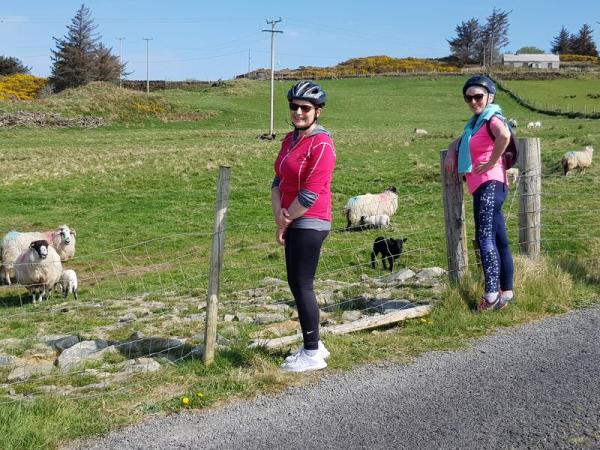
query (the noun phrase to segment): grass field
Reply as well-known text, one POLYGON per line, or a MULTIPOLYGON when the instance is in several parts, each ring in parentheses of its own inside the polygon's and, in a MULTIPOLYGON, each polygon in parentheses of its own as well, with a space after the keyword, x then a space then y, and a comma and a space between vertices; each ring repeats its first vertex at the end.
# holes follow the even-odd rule
MULTIPOLYGON (((77 230, 77 257, 65 265, 77 269, 81 283, 79 304, 66 307, 71 313, 61 313, 61 301, 57 299, 33 307, 23 289, 0 287, 0 340, 19 339, 19 345, 3 345, 4 353, 22 356, 34 348, 36 335, 73 334, 95 339, 100 328, 114 324, 127 309, 159 300, 164 305, 154 320, 107 331, 104 338, 122 339, 133 331, 193 339, 203 328, 203 324, 181 322, 205 299, 218 165, 231 165, 230 203, 221 291, 228 313, 239 292, 260 286, 266 276, 285 279, 281 249, 275 244, 269 197, 273 161, 279 148, 279 141, 289 129, 285 92, 291 83, 276 82, 275 125, 278 140, 262 142, 255 138, 268 130, 268 83, 242 82, 194 91, 165 91, 153 104, 162 105, 169 115, 128 114, 126 105, 116 113, 99 98, 26 104, 26 109, 64 110, 66 114, 93 114, 112 118, 112 125, 96 129, 0 129, 0 156, 2 193, 0 231, 49 229, 65 222, 77 230), (175 120, 187 116, 201 120, 175 120)), ((399 190, 399 207, 391 234, 409 238, 399 264, 414 269, 446 265, 442 202, 439 175, 439 151, 460 133, 469 113, 460 95, 462 77, 389 78, 323 80, 329 99, 321 123, 332 132, 338 159, 333 185, 334 228, 324 248, 318 278, 356 282, 364 272, 373 278, 383 273, 370 268, 369 253, 374 237, 383 232, 345 233, 341 210, 350 196, 366 192, 378 192, 394 184, 399 190), (411 131, 417 127, 430 131, 427 136, 417 136, 411 131)), ((541 137, 543 166, 542 259, 536 263, 518 259, 516 279, 519 304, 500 315, 474 315, 470 310, 482 286, 476 273, 458 286, 448 286, 431 317, 433 325, 412 321, 388 334, 361 333, 341 338, 325 338, 334 352, 330 367, 342 369, 382 358, 402 361, 431 349, 454 348, 497 327, 513 325, 593 302, 600 292, 600 208, 598 164, 580 176, 561 178, 558 162, 565 151, 600 143, 600 122, 535 115, 499 93, 498 101, 507 117, 516 118, 520 124, 541 119, 542 130, 517 129, 520 137, 541 137)), ((197 361, 167 365, 157 374, 141 375, 125 386, 64 397, 41 393, 43 385, 81 386, 97 379, 92 371, 41 377, 0 387, 0 431, 4 448, 51 448, 71 439, 102 433, 154 413, 179 411, 183 394, 192 397, 191 408, 207 407, 231 398, 276 390, 302 379, 278 372, 283 354, 244 349, 253 326, 241 325, 235 332, 221 324, 218 331, 233 341, 230 350, 218 354, 215 366, 204 368, 197 361)), ((592 101, 584 93, 600 92, 597 81, 562 80, 538 82, 508 82, 519 94, 546 102, 551 92, 556 100, 575 93, 576 108, 588 108, 592 101)), ((518 201, 512 195, 505 208, 513 246, 516 253, 518 201)), ((0 110, 15 111, 19 104, 0 104, 0 110)), ((0 384, 9 372, 0 368, 0 384)))

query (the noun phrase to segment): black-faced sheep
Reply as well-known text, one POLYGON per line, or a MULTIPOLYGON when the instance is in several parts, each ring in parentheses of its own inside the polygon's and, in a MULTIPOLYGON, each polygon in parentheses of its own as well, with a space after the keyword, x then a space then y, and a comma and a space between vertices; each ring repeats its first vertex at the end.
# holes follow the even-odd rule
POLYGON ((78 281, 77 276, 75 271, 71 269, 63 270, 59 283, 61 286, 64 299, 66 299, 69 293, 73 294, 75 300, 78 300, 78 296, 77 292, 78 286, 78 281))
POLYGON ((360 227, 360 222, 362 217, 366 217, 380 215, 386 215, 390 217, 396 212, 398 205, 398 195, 395 187, 391 187, 381 193, 377 194, 367 194, 351 197, 345 206, 343 212, 347 219, 347 228, 360 227))
POLYGON ((393 271, 394 262, 400 255, 403 249, 403 245, 407 240, 407 238, 399 239, 380 237, 376 237, 374 241, 373 248, 371 254, 371 264, 372 268, 375 268, 375 261, 378 254, 381 254, 383 268, 386 269, 386 260, 389 264, 389 270, 393 271))
POLYGON ((62 266, 59 255, 49 243, 45 240, 36 240, 18 257, 14 264, 17 282, 25 287, 32 297, 34 305, 36 302, 36 293, 39 292, 39 302, 45 297, 49 297, 55 284, 59 282, 62 272, 62 266))
POLYGON ((76 242, 75 238, 76 232, 66 225, 61 225, 56 229, 43 232, 23 232, 11 231, 5 235, 2 241, 1 248, 2 263, 0 269, 0 283, 11 284, 11 279, 15 278, 15 273, 13 265, 16 260, 29 246, 33 242, 37 240, 44 240, 48 241, 58 254, 61 261, 66 261, 74 256, 76 242))
POLYGON ((564 154, 562 158, 561 163, 565 177, 570 172, 576 169, 582 171, 590 167, 592 163, 593 153, 594 150, 592 146, 587 146, 581 151, 571 151, 564 154))
POLYGON ((390 216, 383 214, 378 215, 368 216, 369 217, 362 216, 360 222, 360 227, 363 229, 389 228, 390 224, 390 216))

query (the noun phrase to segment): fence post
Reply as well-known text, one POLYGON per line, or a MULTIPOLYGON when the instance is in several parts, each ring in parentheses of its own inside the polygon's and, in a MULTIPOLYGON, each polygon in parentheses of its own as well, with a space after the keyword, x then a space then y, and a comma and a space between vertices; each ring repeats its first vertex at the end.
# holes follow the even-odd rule
POLYGON ((465 215, 463 199, 463 190, 462 183, 457 173, 447 173, 444 169, 444 160, 448 150, 440 150, 440 165, 446 236, 448 267, 449 276, 451 280, 456 281, 466 274, 468 266, 465 215))
POLYGON ((519 205, 519 248, 520 254, 533 258, 537 258, 540 253, 541 200, 541 155, 540 142, 539 138, 521 138, 519 141, 519 155, 518 166, 520 170, 519 195, 520 200, 519 205))
POLYGON ((220 166, 217 190, 217 198, 215 206, 215 214, 212 243, 210 269, 207 294, 207 308, 205 330, 205 336, 203 358, 203 364, 208 365, 214 361, 214 352, 216 340, 217 324, 218 299, 220 283, 220 273, 223 261, 225 230, 225 225, 228 205, 229 189, 229 175, 230 167, 226 166, 220 166))

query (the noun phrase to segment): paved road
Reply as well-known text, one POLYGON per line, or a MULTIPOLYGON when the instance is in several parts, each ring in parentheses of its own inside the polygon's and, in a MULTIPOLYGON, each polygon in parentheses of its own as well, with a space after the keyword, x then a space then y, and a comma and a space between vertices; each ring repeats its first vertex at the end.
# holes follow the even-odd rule
POLYGON ((308 387, 291 389, 277 396, 263 396, 251 401, 243 401, 206 413, 187 413, 156 419, 112 434, 101 440, 86 443, 82 448, 105 449, 185 449, 189 448, 232 449, 353 449, 358 448, 383 449, 600 448, 600 306, 499 332, 477 341, 468 350, 429 353, 408 366, 389 364, 370 365, 350 373, 325 375, 320 383, 308 387))

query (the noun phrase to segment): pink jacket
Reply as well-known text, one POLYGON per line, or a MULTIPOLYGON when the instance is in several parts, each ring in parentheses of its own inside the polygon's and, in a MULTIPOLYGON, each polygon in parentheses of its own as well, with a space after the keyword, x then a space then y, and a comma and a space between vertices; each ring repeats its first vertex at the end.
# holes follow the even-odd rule
POLYGON ((279 188, 281 195, 281 204, 282 208, 288 208, 297 196, 300 190, 304 190, 316 195, 316 200, 302 217, 332 221, 332 214, 331 183, 336 160, 336 156, 334 146, 329 134, 323 131, 309 136, 303 136, 292 146, 292 139, 293 133, 291 132, 283 139, 282 146, 274 165, 275 174, 279 181, 279 188))
MULTIPOLYGON (((480 185, 490 180, 496 180, 508 184, 503 165, 501 157, 495 166, 486 172, 481 174, 477 174, 473 171, 480 163, 489 161, 493 151, 494 143, 488 132, 485 124, 472 136, 469 145, 472 164, 473 172, 465 174, 468 191, 472 195, 480 185)), ((496 121, 502 122, 500 118, 494 116, 491 120, 490 124, 496 121)))

